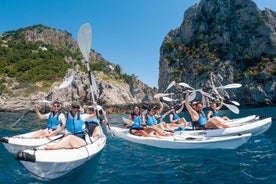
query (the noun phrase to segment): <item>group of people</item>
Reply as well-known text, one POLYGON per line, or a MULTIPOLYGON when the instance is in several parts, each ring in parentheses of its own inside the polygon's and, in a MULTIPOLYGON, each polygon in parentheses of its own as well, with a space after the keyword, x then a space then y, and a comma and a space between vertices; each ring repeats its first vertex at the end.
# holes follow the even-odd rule
POLYGON ((49 145, 44 148, 47 150, 65 148, 77 148, 86 145, 88 141, 93 142, 93 138, 94 139, 101 136, 102 132, 100 128, 100 124, 107 124, 108 120, 104 111, 95 103, 90 106, 84 106, 84 108, 78 103, 71 103, 71 110, 65 115, 61 110, 61 102, 55 101, 52 106, 52 111, 46 114, 41 114, 37 105, 35 105, 35 110, 36 114, 39 119, 47 119, 47 128, 37 131, 31 138, 49 137, 61 134, 61 140, 55 144, 49 145), (84 111, 89 115, 83 116, 84 111))
MULTIPOLYGON (((143 114, 139 106, 134 106, 131 113, 128 117, 128 122, 125 122, 124 127, 130 128, 130 133, 135 135, 149 137, 154 135, 158 136, 171 135, 163 132, 174 132, 174 128, 179 127, 187 127, 189 126, 193 129, 197 130, 210 129, 226 128, 230 127, 226 124, 226 120, 230 120, 226 116, 222 117, 219 112, 223 104, 222 101, 218 107, 216 101, 210 102, 210 109, 207 115, 207 117, 203 110, 206 107, 203 93, 201 101, 193 102, 191 105, 187 99, 178 109, 174 106, 170 106, 170 110, 162 116, 163 106, 162 102, 158 98, 159 107, 152 107, 148 108, 147 113, 143 114), (180 117, 179 113, 183 112, 184 104, 190 116, 190 123, 184 117, 180 117), (162 118, 169 114, 169 123, 164 122, 162 118)), ((186 99, 190 98, 189 97, 190 92, 188 89, 186 92, 186 99)))
MULTIPOLYGON (((191 104, 187 100, 178 108, 171 106, 169 111, 162 115, 164 104, 157 98, 159 105, 148 108, 146 113, 142 113, 140 107, 136 105, 132 108, 132 113, 128 116, 128 120, 123 126, 130 129, 130 133, 139 136, 150 137, 167 136, 174 132, 176 127, 185 127, 189 126, 196 130, 209 129, 226 128, 230 127, 225 122, 229 118, 223 117, 218 112, 222 105, 217 106, 216 102, 212 102, 210 105, 210 110, 206 116, 203 110, 205 102, 204 95, 202 95, 202 100, 191 104), (180 113, 183 111, 184 105, 189 113, 191 122, 188 122, 184 117, 180 117, 180 113), (163 118, 169 114, 169 123, 164 122, 163 118)), ((61 110, 61 103, 55 101, 52 107, 52 111, 46 114, 41 114, 37 106, 35 104, 35 111, 39 119, 47 119, 47 128, 36 132, 31 138, 49 137, 61 134, 63 136, 61 140, 55 144, 49 145, 45 147, 46 150, 64 148, 77 148, 86 145, 87 141, 102 135, 101 129, 99 129, 99 124, 108 124, 108 120, 105 111, 95 103, 90 106, 81 106, 77 103, 72 103, 70 111, 65 115, 61 110), (90 115, 84 117, 81 115, 85 112, 90 115)), ((186 99, 189 98, 190 91, 186 90, 186 99)))

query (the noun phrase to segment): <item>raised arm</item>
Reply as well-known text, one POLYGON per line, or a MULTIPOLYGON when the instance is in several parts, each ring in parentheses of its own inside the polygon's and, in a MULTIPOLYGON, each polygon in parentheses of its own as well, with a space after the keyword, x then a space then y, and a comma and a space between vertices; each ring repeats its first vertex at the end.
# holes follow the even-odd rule
POLYGON ((188 89, 186 92, 185 105, 191 117, 192 121, 197 121, 199 118, 199 116, 197 112, 193 109, 189 103, 188 99, 189 97, 190 92, 188 89))
POLYGON ((220 103, 216 109, 216 110, 220 110, 222 108, 223 104, 223 98, 222 100, 221 98, 220 103))
POLYGON ((45 113, 45 115, 40 113, 40 112, 37 105, 34 105, 34 107, 36 114, 39 119, 47 119, 47 115, 45 113))
POLYGON ((159 106, 160 104, 159 113, 162 113, 164 106, 160 99, 161 98, 158 98, 159 106))
POLYGON ((205 97, 205 93, 202 91, 200 91, 201 95, 201 101, 203 105, 203 108, 207 107, 205 97))

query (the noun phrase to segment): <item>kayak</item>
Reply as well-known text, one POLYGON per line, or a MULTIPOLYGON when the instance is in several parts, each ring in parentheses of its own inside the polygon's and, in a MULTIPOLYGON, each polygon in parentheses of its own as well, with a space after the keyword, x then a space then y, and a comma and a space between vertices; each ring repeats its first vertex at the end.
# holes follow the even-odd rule
POLYGON ((244 122, 242 123, 240 122, 235 125, 236 126, 232 125, 231 127, 227 128, 216 129, 208 130, 190 130, 186 131, 184 130, 180 131, 176 131, 175 134, 184 134, 196 136, 201 135, 210 137, 219 136, 226 136, 231 135, 244 134, 251 133, 253 137, 261 134, 265 132, 269 129, 272 124, 272 119, 270 116, 269 118, 261 119, 258 118, 251 121, 244 122))
MULTIPOLYGON (((59 140, 63 135, 59 135, 50 137, 48 138, 44 137, 40 138, 31 138, 37 131, 38 130, 22 134, 9 137, 4 137, 0 138, 0 142, 2 142, 4 146, 7 150, 9 152, 12 154, 16 155, 18 151, 24 150, 29 148, 32 147, 43 145, 53 142, 53 143, 59 140)), ((83 119, 87 119, 89 116, 89 114, 82 114, 81 117, 83 119)))
POLYGON ((229 136, 213 137, 200 136, 184 135, 177 135, 153 137, 147 137, 137 136, 129 133, 129 129, 117 127, 110 127, 110 132, 116 136, 132 142, 160 148, 177 149, 234 149, 238 147, 247 142, 251 135, 250 133, 246 134, 229 136))
POLYGON ((27 149, 23 151, 19 151, 16 156, 16 160, 27 170, 33 175, 39 179, 48 180, 59 178, 66 175, 71 173, 80 167, 93 157, 103 149, 106 143, 106 137, 102 132, 102 136, 97 138, 91 142, 90 139, 87 139, 87 145, 80 147, 81 148, 68 149, 46 150, 44 149, 45 145, 31 149, 27 149))
POLYGON ((239 118, 237 118, 229 120, 226 121, 226 124, 232 127, 237 126, 239 126, 245 123, 251 122, 255 120, 257 120, 261 117, 254 115, 250 115, 245 117, 239 118))
POLYGON ((10 137, 4 137, 0 138, 0 140, 3 144, 4 146, 7 150, 9 152, 12 154, 16 155, 18 151, 24 150, 29 148, 31 147, 43 145, 51 142, 55 142, 59 140, 63 135, 59 135, 47 138, 46 137, 40 138, 30 138, 31 136, 37 132, 38 131, 33 131, 31 132, 14 136, 10 137))

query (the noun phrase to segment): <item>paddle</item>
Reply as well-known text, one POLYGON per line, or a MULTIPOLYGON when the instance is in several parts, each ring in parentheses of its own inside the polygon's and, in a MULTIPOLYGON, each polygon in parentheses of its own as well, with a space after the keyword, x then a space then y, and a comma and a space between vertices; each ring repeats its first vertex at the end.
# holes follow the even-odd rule
MULTIPOLYGON (((67 87, 73 80, 73 76, 69 76, 71 77, 66 78, 58 88, 55 89, 57 90, 67 87)), ((31 109, 25 113, 16 121, 11 125, 13 127, 14 126, 20 121, 28 114, 34 109, 31 109)), ((51 96, 52 96, 54 92, 52 90, 52 92, 48 94, 48 95, 44 98, 47 99, 51 96)), ((45 103, 47 102, 51 102, 47 100, 42 100, 39 102, 43 102, 45 103)))
MULTIPOLYGON (((236 114, 239 114, 239 108, 235 106, 230 104, 223 103, 221 103, 225 106, 230 110, 236 114)), ((186 83, 180 83, 178 84, 184 87, 192 89, 194 91, 203 91, 201 90, 196 90, 192 87, 186 83)), ((233 88, 237 88, 236 87, 241 85, 233 84, 234 85, 231 84, 227 85, 226 85, 226 89, 229 89, 231 85, 233 88)), ((213 100, 215 99, 209 94, 205 92, 203 92, 204 95, 212 99, 213 100)), ((225 87, 225 86, 221 86, 220 89, 224 89, 222 88, 225 87)))
POLYGON ((154 98, 159 98, 167 96, 173 95, 176 93, 158 93, 154 95, 154 98))
POLYGON ((92 102, 94 102, 95 101, 94 96, 93 84, 89 61, 91 47, 92 37, 92 33, 91 28, 89 23, 84 23, 80 28, 78 32, 78 45, 84 58, 85 58, 86 66, 87 66, 88 76, 90 84, 91 96, 92 102))
MULTIPOLYGON (((212 87, 213 91, 220 97, 218 98, 224 99, 219 93, 218 89, 216 88, 214 84, 212 79, 211 78, 212 87)), ((235 105, 240 106, 240 104, 236 101, 229 101, 235 105)), ((233 88, 234 87, 241 86, 241 84, 231 84, 233 88)), ((227 86, 226 88, 226 90, 228 86, 229 88, 229 85, 225 85, 227 86)))
MULTIPOLYGON (((227 104, 223 102, 221 102, 221 103, 234 113, 237 114, 239 114, 239 108, 231 104, 227 104)), ((210 93, 203 92, 203 95, 210 98, 210 99, 214 100, 216 99, 209 94, 210 93)))
POLYGON ((171 102, 179 101, 180 100, 169 98, 171 97, 165 97, 167 96, 161 98, 166 101, 171 102))
MULTIPOLYGON (((86 66, 87 66, 88 76, 90 84, 91 96, 92 102, 95 102, 95 98, 94 94, 97 94, 97 86, 95 80, 95 78, 93 74, 91 74, 90 66, 89 62, 90 54, 92 39, 92 32, 91 27, 89 23, 84 23, 80 28, 78 32, 78 45, 84 58, 85 58, 86 66)), ((110 130, 110 126, 108 122, 107 124, 110 130)))
POLYGON ((172 81, 168 86, 164 92, 164 93, 168 91, 173 85, 175 85, 176 82, 174 81, 172 81))
POLYGON ((168 86, 164 92, 164 93, 156 93, 158 94, 154 95, 154 98, 160 98, 166 96, 172 95, 175 93, 166 93, 173 85, 175 85, 176 82, 174 81, 172 81, 168 86))
MULTIPOLYGON (((229 84, 224 86, 216 87, 214 88, 219 89, 227 89, 238 88, 242 86, 241 84, 237 83, 232 83, 234 84, 229 84)), ((189 85, 187 83, 181 82, 182 83, 177 83, 181 86, 195 90, 194 88, 193 88, 189 85)))

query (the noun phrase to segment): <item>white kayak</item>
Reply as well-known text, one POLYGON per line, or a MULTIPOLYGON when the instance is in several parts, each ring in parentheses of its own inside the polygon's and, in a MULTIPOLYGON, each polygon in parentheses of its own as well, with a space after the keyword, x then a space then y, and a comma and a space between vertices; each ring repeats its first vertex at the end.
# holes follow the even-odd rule
POLYGON ((254 119, 254 120, 241 123, 242 122, 237 123, 228 128, 217 129, 207 130, 192 130, 175 132, 175 134, 184 134, 188 135, 199 136, 199 135, 211 137, 218 136, 224 136, 242 134, 244 134, 251 133, 253 137, 254 136, 261 134, 268 130, 272 124, 272 119, 270 116, 269 118, 261 119, 254 119))
POLYGON ((233 119, 226 121, 226 124, 232 127, 237 126, 239 126, 245 123, 251 122, 255 120, 258 120, 259 118, 259 116, 253 115, 249 115, 249 116, 238 118, 233 119))
POLYGON ((132 142, 146 145, 160 148, 179 149, 234 149, 247 142, 251 135, 250 133, 241 135, 230 136, 214 137, 182 135, 163 136, 155 137, 147 137, 137 136, 129 133, 129 129, 116 127, 110 127, 110 132, 119 137, 132 142))
MULTIPOLYGON (((48 143, 57 141, 63 135, 59 135, 47 138, 43 137, 44 138, 29 138, 37 132, 38 131, 34 131, 30 132, 22 134, 9 137, 4 137, 0 138, 0 142, 2 142, 4 146, 7 150, 8 151, 13 154, 16 155, 18 151, 24 150, 29 148, 32 147, 43 145, 47 144, 48 143)), ((81 117, 81 119, 86 120, 91 115, 87 114, 82 114, 81 117)))
POLYGON ((106 137, 103 133, 102 136, 92 141, 92 143, 87 139, 88 144, 79 148, 69 149, 44 150, 44 146, 39 147, 18 152, 16 156, 16 160, 20 162, 20 164, 37 178, 47 180, 59 178, 68 174, 72 172, 84 164, 98 153, 103 149, 106 143, 106 137))
POLYGON ((32 147, 43 145, 52 142, 54 142, 60 139, 63 135, 59 135, 47 138, 43 137, 44 138, 30 138, 31 136, 37 132, 38 131, 35 131, 31 132, 14 136, 10 137, 4 137, 0 138, 0 140, 3 144, 7 151, 15 155, 16 155, 18 151, 24 150, 29 148, 32 147))

